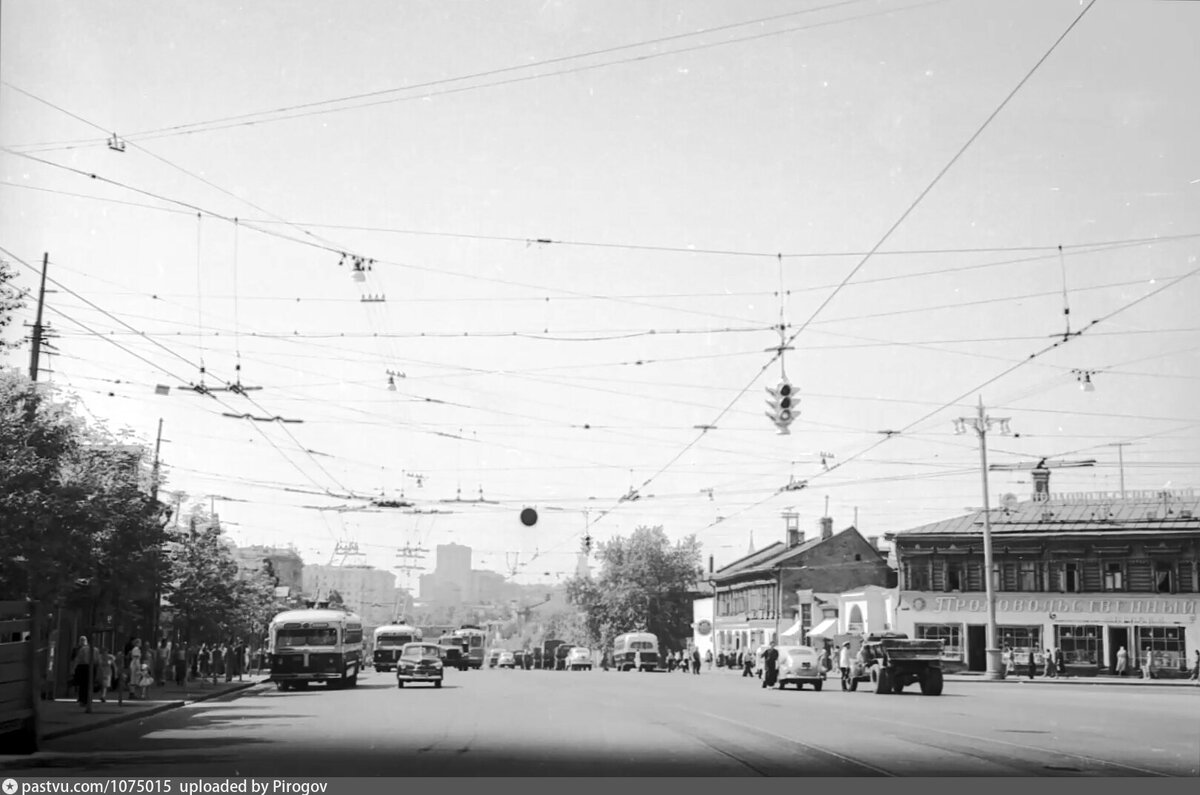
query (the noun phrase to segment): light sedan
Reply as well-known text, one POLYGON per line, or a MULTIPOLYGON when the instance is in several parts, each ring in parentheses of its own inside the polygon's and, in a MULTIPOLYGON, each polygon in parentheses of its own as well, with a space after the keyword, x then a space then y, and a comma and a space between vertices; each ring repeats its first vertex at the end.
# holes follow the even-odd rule
POLYGON ((397 686, 402 689, 406 682, 432 682, 435 688, 441 688, 443 679, 443 664, 441 658, 441 647, 435 643, 407 643, 403 648, 397 662, 397 686))

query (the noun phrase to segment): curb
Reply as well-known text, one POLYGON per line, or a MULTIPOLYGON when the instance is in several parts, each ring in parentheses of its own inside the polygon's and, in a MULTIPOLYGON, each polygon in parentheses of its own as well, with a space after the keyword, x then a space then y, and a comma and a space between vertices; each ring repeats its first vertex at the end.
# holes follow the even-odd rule
POLYGON ((1114 686, 1158 688, 1171 687, 1198 687, 1193 680, 1182 679, 1178 680, 1153 680, 1148 682, 1144 680, 1129 680, 1125 681, 1087 678, 1058 679, 1054 678, 1036 678, 1031 680, 1027 678, 1010 678, 993 680, 982 677, 963 676, 965 677, 944 678, 948 682, 969 683, 973 682, 986 683, 1002 683, 1036 685, 1049 685, 1054 684, 1092 686, 1114 686))

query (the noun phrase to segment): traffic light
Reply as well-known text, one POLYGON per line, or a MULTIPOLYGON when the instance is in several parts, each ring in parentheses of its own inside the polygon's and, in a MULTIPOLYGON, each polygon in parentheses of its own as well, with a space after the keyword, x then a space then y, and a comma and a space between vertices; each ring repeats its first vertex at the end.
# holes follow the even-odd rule
POLYGON ((784 380, 776 388, 766 387, 768 395, 767 404, 770 409, 766 414, 779 429, 780 434, 790 434, 788 427, 792 422, 797 414, 793 385, 784 380))

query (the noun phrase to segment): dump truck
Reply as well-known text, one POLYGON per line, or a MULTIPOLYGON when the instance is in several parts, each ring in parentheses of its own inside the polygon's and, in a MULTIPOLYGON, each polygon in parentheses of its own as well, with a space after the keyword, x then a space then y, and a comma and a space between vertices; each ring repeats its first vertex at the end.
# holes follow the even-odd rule
POLYGON ((942 695, 944 680, 941 666, 943 640, 913 639, 902 633, 883 633, 869 635, 864 642, 861 653, 855 662, 851 672, 850 690, 856 690, 860 681, 874 681, 876 694, 901 693, 906 686, 917 683, 923 695, 942 695))

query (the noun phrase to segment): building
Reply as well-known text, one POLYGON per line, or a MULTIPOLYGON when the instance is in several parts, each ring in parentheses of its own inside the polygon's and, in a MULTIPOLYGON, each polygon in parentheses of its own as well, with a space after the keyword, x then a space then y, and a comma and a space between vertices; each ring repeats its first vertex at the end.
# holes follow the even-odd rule
POLYGON ((234 547, 232 552, 240 571, 266 571, 275 579, 276 595, 283 599, 291 599, 300 597, 304 591, 303 584, 304 563, 297 551, 293 548, 281 548, 255 545, 246 547, 234 547))
POLYGON ((713 588, 704 583, 697 586, 696 598, 693 599, 692 644, 700 653, 703 660, 711 651, 714 659, 718 652, 715 642, 714 624, 715 614, 715 601, 713 588))
POLYGON ((451 543, 436 546, 435 571, 419 576, 420 597, 423 602, 453 606, 472 600, 472 549, 467 546, 451 543))
MULTIPOLYGON (((1192 491, 1051 495, 1048 489, 1049 469, 1034 470, 1035 493, 1029 502, 1010 502, 990 513, 998 646, 1015 650, 1018 662, 1024 666, 1032 653, 1038 665, 1045 648, 1062 648, 1069 673, 1086 676, 1114 671, 1118 649, 1127 649, 1130 669, 1142 664, 1149 648, 1163 676, 1183 676, 1200 644, 1200 502, 1192 491)), ((984 583, 983 512, 979 511, 893 534, 900 580, 896 628, 915 637, 943 639, 947 669, 986 670, 987 601, 984 583)))
POLYGON ((369 566, 350 565, 344 566, 320 565, 308 565, 303 568, 303 590, 310 599, 325 601, 334 590, 340 595, 346 608, 358 614, 366 626, 377 626, 388 623, 404 610, 403 605, 397 604, 397 590, 393 573, 369 566))
POLYGON ((799 528, 798 514, 784 514, 786 522, 786 542, 776 542, 712 573, 710 579, 715 590, 714 631, 714 652, 734 653, 743 648, 754 648, 773 639, 780 639, 782 629, 806 637, 809 630, 824 618, 814 594, 836 594, 872 585, 887 587, 894 586, 894 574, 877 548, 852 526, 834 534, 832 517, 820 519, 818 536, 808 540, 799 528))

